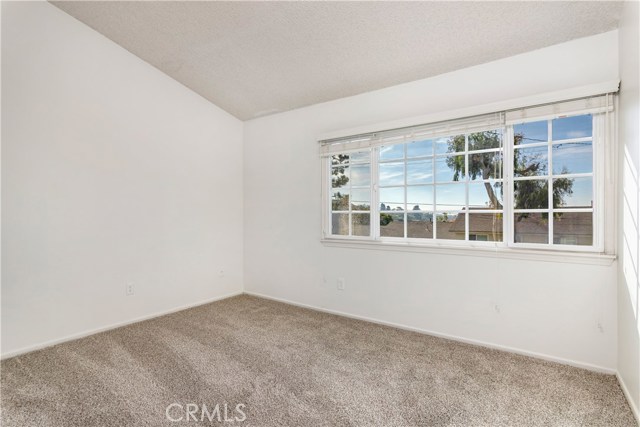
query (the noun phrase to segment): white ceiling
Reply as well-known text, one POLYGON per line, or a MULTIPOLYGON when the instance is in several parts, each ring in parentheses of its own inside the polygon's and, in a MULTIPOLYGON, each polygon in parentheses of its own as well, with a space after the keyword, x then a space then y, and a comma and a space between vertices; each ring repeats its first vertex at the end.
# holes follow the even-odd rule
POLYGON ((178 2, 54 1, 55 5, 98 31, 183 84, 237 117, 244 120, 424 78, 616 28, 622 10, 619 2, 178 2))

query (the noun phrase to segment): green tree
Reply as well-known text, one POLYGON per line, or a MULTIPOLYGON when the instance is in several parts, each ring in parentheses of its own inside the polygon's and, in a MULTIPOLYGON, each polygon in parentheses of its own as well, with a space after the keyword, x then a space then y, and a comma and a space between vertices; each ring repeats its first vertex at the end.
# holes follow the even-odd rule
MULTIPOLYGON (((342 154, 332 156, 332 189, 339 189, 345 186, 349 182, 349 178, 346 173, 348 167, 349 155, 342 154)), ((349 194, 342 194, 339 190, 332 195, 332 210, 348 210, 349 204, 349 194)))
MULTIPOLYGON (((500 153, 492 152, 486 153, 474 153, 469 155, 469 167, 468 174, 471 179, 480 178, 484 180, 502 178, 502 157, 500 153)), ((469 149, 478 150, 497 148, 501 147, 501 134, 497 131, 487 131, 471 134, 469 136, 469 149)), ((458 181, 465 176, 465 161, 464 156, 452 156, 447 158, 447 166, 454 170, 453 180, 458 181)), ((502 205, 499 200, 496 194, 496 190, 502 191, 499 183, 495 183, 495 189, 489 182, 485 182, 484 185, 490 201, 490 207, 493 209, 501 209, 502 205)), ((448 152, 452 153, 465 151, 465 135, 458 135, 451 138, 448 142, 448 152)))
MULTIPOLYGON (((524 180, 516 182, 514 190, 514 208, 519 209, 529 209, 546 208, 548 204, 548 182, 539 180, 524 180)), ((502 154, 495 152, 486 153, 471 153, 469 157, 468 174, 471 179, 480 178, 484 180, 502 178, 502 154)), ((515 177, 547 175, 547 162, 538 155, 526 155, 523 150, 515 150, 513 161, 515 177)), ((501 134, 496 130, 469 134, 469 150, 480 150, 501 147, 501 134)), ((561 206, 565 204, 564 198, 573 193, 573 179, 562 178, 554 180, 553 193, 553 206, 561 206)), ((447 166, 453 170, 453 180, 458 181, 465 177, 465 163, 464 156, 449 156, 447 160, 447 166)), ((484 183, 492 210, 503 208, 496 194, 496 189, 502 193, 502 188, 498 182, 493 186, 488 182, 484 183)), ((457 135, 448 140, 448 153, 465 152, 465 135, 457 135)), ((523 134, 515 134, 515 145, 519 145, 523 138, 523 134)), ((569 173, 565 168, 562 173, 569 173)))
POLYGON ((383 213, 381 213, 380 216, 380 224, 381 226, 385 226, 392 222, 393 222, 393 218, 391 214, 383 213))
MULTIPOLYGON (((348 184, 349 180, 347 170, 350 157, 348 154, 340 154, 332 156, 332 189, 340 189, 348 184)), ((340 210, 344 211, 349 210, 350 200, 350 195, 341 193, 340 191, 336 191, 332 197, 332 210, 340 210)), ((365 215, 353 216, 355 223, 363 225, 369 225, 369 216, 365 215)), ((365 204, 351 204, 351 211, 366 211, 370 210, 370 206, 365 204)), ((385 216, 381 215, 380 221, 381 225, 386 225, 393 220, 389 214, 387 219, 385 216)), ((341 226, 344 229, 349 226, 347 222, 341 226)), ((344 217, 342 220, 345 221, 344 217)))

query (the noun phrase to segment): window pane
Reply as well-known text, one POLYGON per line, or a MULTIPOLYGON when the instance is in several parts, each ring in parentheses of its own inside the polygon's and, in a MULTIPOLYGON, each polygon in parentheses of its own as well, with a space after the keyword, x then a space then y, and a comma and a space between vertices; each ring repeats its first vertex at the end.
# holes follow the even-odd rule
POLYGON ((406 165, 407 169, 407 184, 425 184, 433 182, 433 163, 431 159, 428 160, 408 161, 406 165))
POLYGON ((514 181, 514 209, 549 209, 548 196, 548 180, 522 180, 520 181, 514 181))
POLYGON ((363 202, 369 203, 371 194, 371 192, 369 188, 365 188, 367 189, 352 189, 351 193, 352 197, 353 203, 365 203, 363 202))
POLYGON ((593 172, 593 148, 591 142, 582 142, 578 143, 569 143, 552 145, 553 174, 557 175, 561 174, 578 173, 589 173, 593 172))
POLYGON ((468 136, 468 143, 469 151, 476 150, 481 150, 495 148, 500 148, 502 144, 502 132, 495 130, 493 131, 487 131, 483 132, 473 133, 468 136))
POLYGON ((332 235, 348 235, 349 229, 349 213, 332 213, 332 235))
POLYGON ((458 152, 465 152, 465 139, 464 135, 458 135, 456 136, 439 138, 435 140, 435 154, 442 154, 458 152))
POLYGON ((383 146, 380 149, 379 158, 384 161, 387 160, 401 159, 404 158, 404 144, 395 144, 397 145, 383 146))
POLYGON ((370 152, 371 151, 362 151, 364 152, 360 152, 352 153, 350 155, 350 163, 369 163, 371 159, 370 152))
POLYGON ((351 205, 352 210, 355 211, 369 211, 370 209, 370 204, 369 202, 365 202, 353 201, 351 205))
POLYGON ((332 172, 332 188, 339 188, 347 186, 349 181, 349 166, 339 166, 337 167, 332 167, 331 174, 332 172))
POLYGON ((465 208, 466 202, 466 185, 463 183, 459 184, 436 185, 436 210, 461 210, 465 208))
POLYGON ((580 138, 592 136, 592 115, 580 115, 582 116, 577 116, 555 119, 552 122, 552 129, 553 141, 558 140, 580 138))
POLYGON ((464 155, 440 157, 435 159, 436 171, 436 182, 446 182, 462 180, 465 175, 465 164, 464 155))
POLYGON ((465 240, 465 214, 456 212, 445 212, 436 214, 436 235, 437 239, 461 240, 465 240))
POLYGON ((348 191, 338 190, 334 190, 332 193, 332 210, 336 211, 340 211, 342 210, 347 211, 349 208, 349 195, 348 191))
POLYGON ((516 213, 514 216, 514 227, 515 233, 514 237, 516 243, 548 243, 548 214, 544 213, 516 213))
POLYGON ((514 176, 517 177, 536 176, 547 175, 548 165, 548 149, 546 145, 542 147, 526 148, 522 148, 514 150, 514 176))
POLYGON ((554 208, 593 208, 593 179, 590 177, 582 177, 580 178, 562 178, 553 180, 554 202, 554 208))
POLYGON ((406 145, 407 149, 407 158, 417 157, 421 157, 430 156, 433 154, 433 140, 425 140, 423 141, 418 141, 409 143, 406 145))
POLYGON ((567 245, 572 245, 589 246, 593 245, 593 213, 586 213, 571 212, 567 213, 558 213, 554 215, 554 235, 553 240, 554 244, 567 245))
POLYGON ((394 188, 380 188, 380 211, 400 210, 404 210, 404 187, 396 187, 394 188))
POLYGON ((407 187, 407 209, 415 211, 422 210, 429 210, 429 211, 433 209, 433 186, 417 186, 415 187, 407 187))
POLYGON ((536 121, 538 122, 533 122, 516 125, 514 125, 514 145, 523 145, 544 142, 548 141, 548 121, 536 121))
POLYGON ((370 213, 353 213, 352 216, 352 234, 355 236, 370 236, 370 213))
POLYGON ((380 212, 380 235, 383 237, 404 237, 404 213, 386 213, 380 212))
POLYGON ((473 182, 469 184, 469 209, 502 209, 503 205, 503 199, 502 182, 473 182))
POLYGON ((381 163, 379 166, 379 185, 383 186, 398 185, 404 185, 404 163, 381 163))
POLYGON ((407 233, 409 238, 433 238, 433 213, 429 212, 417 212, 413 211, 407 213, 407 233))
POLYGON ((370 186, 370 165, 357 165, 351 166, 351 186, 370 186))
POLYGON ((503 213, 473 213, 469 215, 469 240, 482 241, 503 241, 503 213))
POLYGON ((502 175, 503 157, 501 152, 491 152, 487 153, 475 153, 469 154, 469 161, 468 165, 469 171, 469 176, 470 180, 502 179, 502 175))

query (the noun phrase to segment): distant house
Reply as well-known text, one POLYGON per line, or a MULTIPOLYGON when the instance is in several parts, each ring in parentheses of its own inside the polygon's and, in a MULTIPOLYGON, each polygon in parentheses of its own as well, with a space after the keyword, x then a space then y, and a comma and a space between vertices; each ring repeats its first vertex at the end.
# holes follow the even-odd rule
MULTIPOLYGON (((478 213, 470 215, 469 232, 469 240, 476 241, 503 241, 502 224, 502 217, 492 213, 478 213)), ((448 231, 456 234, 460 236, 459 239, 464 239, 465 229, 465 215, 458 215, 448 231)))
MULTIPOLYGON (((592 213, 572 212, 557 214, 554 219, 553 244, 592 245, 593 237, 592 213)), ((516 242, 523 243, 548 243, 549 220, 538 213, 530 214, 516 214, 514 226, 516 242)), ((503 241, 502 230, 502 216, 491 213, 470 213, 469 218, 469 240, 476 241, 503 241)), ((459 239, 463 239, 465 231, 465 215, 458 215, 447 232, 457 234, 459 239)))

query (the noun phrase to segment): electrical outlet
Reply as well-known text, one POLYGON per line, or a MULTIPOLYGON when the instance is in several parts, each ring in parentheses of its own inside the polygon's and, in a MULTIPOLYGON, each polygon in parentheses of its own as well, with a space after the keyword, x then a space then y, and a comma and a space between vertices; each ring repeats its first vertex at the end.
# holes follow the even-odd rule
POLYGON ((218 274, 219 277, 222 278, 225 276, 225 271, 223 269, 219 269, 218 274))
POLYGON ((135 285, 132 283, 127 283, 126 286, 125 290, 126 296, 131 296, 135 294, 135 285))
POLYGON ((345 279, 343 278, 338 278, 337 281, 337 289, 340 290, 344 290, 345 288, 345 279))

